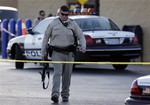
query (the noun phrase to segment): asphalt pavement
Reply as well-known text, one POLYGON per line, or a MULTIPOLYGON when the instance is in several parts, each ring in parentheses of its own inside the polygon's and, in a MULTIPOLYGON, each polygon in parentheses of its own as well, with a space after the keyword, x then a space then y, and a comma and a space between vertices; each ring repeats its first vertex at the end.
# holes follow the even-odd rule
MULTIPOLYGON (((111 65, 100 65, 102 66, 96 65, 93 66, 89 65, 82 66, 78 65, 81 66, 77 69, 78 70, 73 72, 72 79, 71 91, 69 92, 71 93, 69 102, 62 102, 60 97, 59 102, 60 103, 54 105, 56 105, 124 105, 124 100, 129 96, 130 86, 133 80, 138 77, 143 75, 150 74, 149 66, 129 66, 126 71, 121 72, 117 72, 113 69, 111 65), (100 66, 100 70, 98 69, 100 66)), ((25 69, 21 70, 16 70, 13 63, 0 62, 0 68, 1 66, 0 73, 0 105, 53 105, 55 104, 51 101, 52 76, 53 72, 52 68, 50 68, 51 73, 50 78, 50 82, 49 87, 47 90, 43 90, 40 75, 38 72, 42 70, 42 67, 38 65, 30 64, 25 64, 25 69)))

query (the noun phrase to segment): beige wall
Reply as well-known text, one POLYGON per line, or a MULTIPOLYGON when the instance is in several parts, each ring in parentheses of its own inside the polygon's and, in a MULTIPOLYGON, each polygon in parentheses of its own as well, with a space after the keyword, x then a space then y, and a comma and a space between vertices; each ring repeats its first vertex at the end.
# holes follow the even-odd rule
MULTIPOLYGON (((144 44, 143 49, 144 47, 143 54, 143 61, 150 61, 150 54, 149 56, 150 50, 149 46, 150 42, 150 0, 99 0, 100 2, 100 14, 101 16, 105 16, 111 18, 114 22, 118 24, 121 29, 123 25, 141 25, 141 27, 143 28, 144 36, 144 40, 143 38, 144 43, 142 44, 144 44)), ((48 13, 56 14, 57 9, 62 5, 66 4, 67 1, 71 1, 69 0, 0 0, 0 5, 9 6, 15 7, 18 8, 18 17, 24 19, 28 18, 32 19, 32 20, 38 16, 38 12, 42 9, 46 11, 46 15, 50 14, 48 13)), ((76 0, 71 0, 74 1, 76 0)))
POLYGON ((25 19, 28 18, 32 19, 32 20, 38 16, 38 13, 41 9, 45 11, 46 13, 46 17, 49 13, 56 14, 58 8, 62 5, 66 4, 66 0, 18 0, 18 6, 19 18, 25 19))
POLYGON ((143 27, 144 36, 144 40, 143 38, 144 43, 143 57, 143 61, 150 61, 150 45, 149 47, 150 41, 150 0, 100 0, 100 15, 102 16, 106 16, 110 18, 116 22, 119 26, 121 29, 124 24, 129 25, 141 25, 142 29, 143 27))
POLYGON ((8 6, 17 8, 18 6, 18 0, 0 0, 0 6, 8 6))

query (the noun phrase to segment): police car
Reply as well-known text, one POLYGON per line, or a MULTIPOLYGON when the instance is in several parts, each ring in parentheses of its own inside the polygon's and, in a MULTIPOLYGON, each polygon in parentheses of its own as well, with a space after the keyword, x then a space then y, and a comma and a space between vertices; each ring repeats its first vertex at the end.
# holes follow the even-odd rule
POLYGON ((141 77, 140 77, 134 80, 131 86, 131 93, 130 97, 125 100, 125 105, 150 105, 150 75, 145 76, 141 77))
MULTIPOLYGON (((121 31, 119 28, 113 21, 106 17, 95 16, 91 15, 80 15, 76 16, 68 16, 72 19, 75 20, 82 30, 86 39, 87 45, 87 50, 85 54, 81 54, 80 52, 77 52, 75 59, 77 61, 102 61, 121 62, 129 62, 131 59, 136 58, 140 56, 141 47, 138 43, 138 40, 134 33, 121 31)), ((7 50, 8 54, 11 59, 15 59, 20 60, 20 59, 27 60, 41 60, 41 54, 40 49, 41 51, 42 42, 45 31, 48 26, 53 20, 54 19, 59 17, 49 17, 42 21, 37 25, 33 28, 29 30, 27 35, 19 36, 10 40, 8 43, 7 50)), ((126 65, 113 65, 113 67, 117 70, 123 70, 127 67, 127 63, 126 65)), ((16 68, 23 68, 25 63, 21 62, 16 62, 16 68)))

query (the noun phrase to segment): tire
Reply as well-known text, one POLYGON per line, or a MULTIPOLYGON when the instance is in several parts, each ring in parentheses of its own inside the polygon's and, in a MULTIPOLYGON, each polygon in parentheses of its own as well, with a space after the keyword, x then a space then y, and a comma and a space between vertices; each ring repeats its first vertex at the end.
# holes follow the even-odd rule
POLYGON ((113 67, 117 70, 125 70, 125 69, 128 65, 127 64, 123 65, 115 65, 117 64, 113 65, 113 67))
MULTIPOLYGON (((114 64, 112 65, 115 69, 116 70, 125 70, 125 68, 129 65, 127 64, 114 64)), ((130 59, 125 59, 123 60, 115 60, 115 62, 130 62, 130 59)))
MULTIPOLYGON (((18 60, 23 60, 23 55, 21 50, 19 46, 17 44, 15 47, 15 59, 18 60)), ((24 67, 24 62, 15 62, 15 65, 16 69, 23 69, 24 67)))

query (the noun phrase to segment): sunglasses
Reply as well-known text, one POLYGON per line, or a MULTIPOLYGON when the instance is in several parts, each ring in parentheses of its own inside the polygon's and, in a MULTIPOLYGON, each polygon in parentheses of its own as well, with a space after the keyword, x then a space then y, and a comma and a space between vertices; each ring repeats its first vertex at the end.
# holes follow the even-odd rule
POLYGON ((45 14, 40 14, 41 16, 45 16, 45 14))
POLYGON ((68 14, 61 13, 62 16, 68 16, 68 14))

